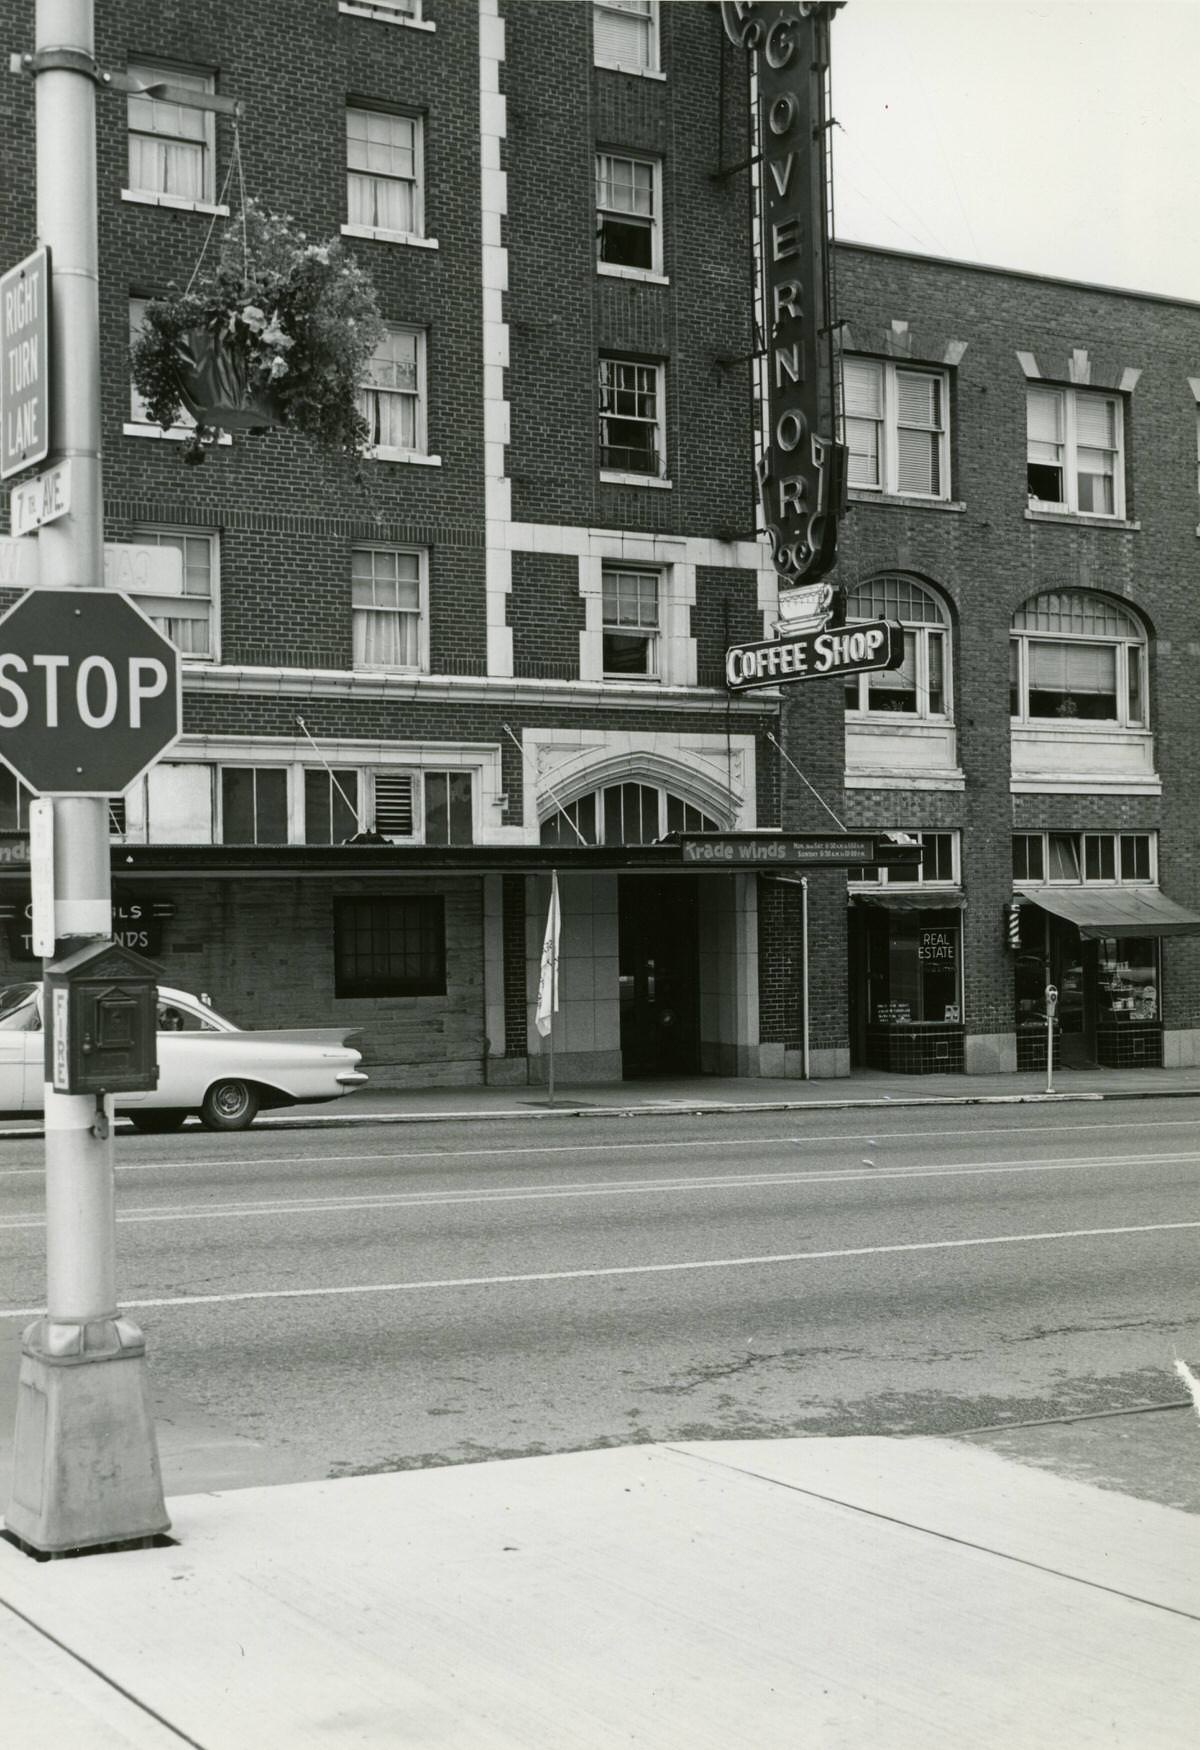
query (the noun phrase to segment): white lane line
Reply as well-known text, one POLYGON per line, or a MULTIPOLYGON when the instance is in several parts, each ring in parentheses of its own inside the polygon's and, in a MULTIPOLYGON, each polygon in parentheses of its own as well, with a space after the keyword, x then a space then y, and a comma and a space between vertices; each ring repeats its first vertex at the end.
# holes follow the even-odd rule
MULTIPOLYGON (((1200 1229, 1200 1220, 1182 1222, 1135 1225, 1076 1230, 1059 1230, 958 1239, 636 1265, 620 1265, 459 1278, 430 1279, 308 1288, 252 1290, 218 1294, 121 1300, 123 1311, 180 1308, 220 1305, 513 1286, 609 1278, 675 1274, 928 1252, 1185 1231, 1200 1229)), ((45 1307, 0 1308, 0 1319, 40 1317, 45 1307)))
MULTIPOLYGON (((984 1146, 1000 1135, 1073 1134, 1084 1131, 1147 1130, 1174 1127, 1197 1128, 1196 1119, 1162 1120, 1141 1123, 1117 1120, 1093 1123, 993 1126, 986 1130, 964 1127, 897 1132, 875 1129, 858 1133, 841 1132, 834 1134, 671 1139, 627 1139, 616 1142, 577 1142, 565 1145, 340 1153, 332 1157, 322 1148, 311 1154, 267 1155, 228 1157, 217 1154, 141 1162, 117 1161, 116 1170, 122 1174, 200 1168, 310 1165, 331 1159, 339 1163, 475 1160, 542 1155, 582 1155, 649 1149, 710 1149, 781 1145, 810 1146, 871 1142, 881 1146, 933 1138, 974 1137, 984 1146)), ((41 1176, 44 1170, 42 1165, 0 1170, 0 1177, 41 1176)))
MULTIPOLYGON (((337 1195, 283 1199, 248 1199, 200 1205, 136 1206, 116 1216, 118 1224, 263 1218, 387 1209, 452 1208, 520 1202, 664 1194, 869 1182, 878 1184, 917 1179, 1090 1171, 1106 1168, 1200 1163, 1200 1152, 1075 1159, 1071 1162, 1051 1159, 920 1168, 883 1168, 714 1175, 569 1184, 387 1194, 337 1195)), ((0 1232, 43 1228, 44 1216, 29 1211, 0 1221, 0 1232)))

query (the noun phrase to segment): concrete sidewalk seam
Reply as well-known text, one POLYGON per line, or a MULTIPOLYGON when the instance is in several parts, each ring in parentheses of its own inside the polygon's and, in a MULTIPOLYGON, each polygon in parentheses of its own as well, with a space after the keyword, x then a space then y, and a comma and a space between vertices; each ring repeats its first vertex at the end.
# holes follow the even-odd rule
POLYGON ((810 1488, 666 1443, 661 1443, 659 1449, 675 1456, 760 1482, 855 1514, 990 1556, 1009 1563, 1097 1591, 1133 1604, 1169 1614, 1200 1625, 1200 1614, 1135 1594, 962 1537, 832 1496, 810 1488))
POLYGON ((38 1635, 129 1703, 171 1733, 192 1750, 207 1750, 205 1746, 175 1725, 155 1709, 12 1603, 0 1594, 0 1606, 38 1635))

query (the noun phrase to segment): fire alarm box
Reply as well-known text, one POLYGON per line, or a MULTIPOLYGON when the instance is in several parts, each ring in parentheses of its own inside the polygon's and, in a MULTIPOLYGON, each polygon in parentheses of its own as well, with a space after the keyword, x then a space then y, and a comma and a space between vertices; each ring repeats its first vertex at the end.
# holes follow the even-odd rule
POLYGON ((142 957, 111 942, 92 943, 46 967, 45 994, 46 1080, 60 1093, 99 1095, 156 1089, 159 1080, 156 1053, 157 968, 142 957))

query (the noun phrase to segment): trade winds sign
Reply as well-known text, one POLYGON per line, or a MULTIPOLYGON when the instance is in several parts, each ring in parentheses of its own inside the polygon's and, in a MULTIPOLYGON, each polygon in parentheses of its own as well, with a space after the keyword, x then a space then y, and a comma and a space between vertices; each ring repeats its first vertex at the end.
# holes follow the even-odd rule
POLYGON ((845 505, 845 449, 835 440, 829 216, 827 83, 830 20, 839 3, 763 3, 753 0, 720 7, 727 35, 756 57, 762 289, 769 420, 757 472, 764 521, 781 587, 818 580, 836 563, 837 519, 845 505))

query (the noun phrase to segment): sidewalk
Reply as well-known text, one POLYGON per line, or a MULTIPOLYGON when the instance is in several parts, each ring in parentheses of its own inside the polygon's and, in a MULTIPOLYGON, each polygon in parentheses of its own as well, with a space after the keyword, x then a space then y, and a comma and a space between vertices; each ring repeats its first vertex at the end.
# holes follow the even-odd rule
MULTIPOLYGON (((1012 1461, 975 1440, 851 1438, 636 1447, 180 1498, 170 1502, 177 1547, 39 1565, 0 1542, 0 1717, 13 1750, 200 1747, 204 1750, 493 1750, 777 1750, 1043 1750, 1191 1750, 1200 1716, 1200 1516, 1012 1461)), ((1200 1425, 1190 1413, 1159 1412, 1180 1462, 1200 1469, 1200 1425)))
MULTIPOLYGON (((255 1120, 255 1128, 307 1128, 374 1123, 461 1122, 477 1118, 492 1120, 653 1115, 686 1112, 837 1110, 895 1105, 930 1106, 1200 1097, 1200 1069, 1152 1069, 1055 1071, 1053 1094, 1045 1093, 1045 1072, 978 1076, 956 1074, 912 1076, 860 1070, 845 1078, 806 1081, 780 1078, 683 1077, 557 1087, 552 1107, 545 1087, 432 1087, 392 1090, 370 1085, 342 1100, 265 1112, 255 1120)), ((0 1139, 42 1135, 41 1116, 25 1118, 0 1118, 0 1139)))

